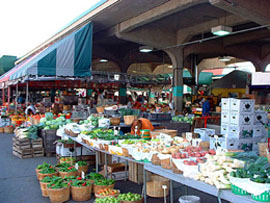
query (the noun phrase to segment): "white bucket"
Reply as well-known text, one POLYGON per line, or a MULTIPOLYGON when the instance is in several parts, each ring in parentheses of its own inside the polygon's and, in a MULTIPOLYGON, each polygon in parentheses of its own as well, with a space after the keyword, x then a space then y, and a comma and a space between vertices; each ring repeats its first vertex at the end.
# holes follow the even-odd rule
POLYGON ((183 196, 179 198, 179 203, 200 203, 200 197, 196 196, 183 196))

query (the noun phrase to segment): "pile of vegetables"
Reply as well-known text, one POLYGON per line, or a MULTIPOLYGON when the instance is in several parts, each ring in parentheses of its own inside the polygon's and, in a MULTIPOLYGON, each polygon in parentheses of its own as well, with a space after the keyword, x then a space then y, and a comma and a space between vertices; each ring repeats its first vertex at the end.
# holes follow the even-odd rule
POLYGON ((51 176, 48 176, 44 177, 41 181, 41 182, 46 183, 56 182, 57 181, 62 180, 62 178, 57 176, 49 177, 51 176))
POLYGON ((111 185, 115 183, 115 180, 111 179, 95 179, 95 180, 94 184, 97 185, 106 186, 111 185))
POLYGON ((72 181, 71 185, 74 187, 85 187, 90 186, 90 183, 86 181, 81 179, 82 178, 78 178, 76 179, 73 181, 72 181))
POLYGON ((139 194, 128 192, 130 193, 124 193, 119 195, 118 198, 119 200, 124 201, 137 201, 142 199, 142 196, 139 194))
POLYGON ((34 125, 31 126, 26 128, 24 127, 17 128, 15 131, 15 137, 19 139, 26 139, 24 138, 31 139, 37 139, 38 137, 38 127, 34 125))
POLYGON ((91 124, 91 126, 98 127, 99 121, 102 117, 98 117, 91 115, 86 119, 88 120, 80 121, 79 123, 80 125, 85 124, 91 124))
POLYGON ((116 199, 118 198, 112 197, 106 197, 104 198, 99 198, 95 199, 95 203, 120 203, 120 200, 116 199))
POLYGON ((39 172, 42 174, 49 174, 56 173, 56 171, 51 165, 49 168, 45 168, 39 172))
POLYGON ((208 154, 206 156, 207 160, 205 164, 201 164, 200 169, 200 173, 196 175, 195 179, 198 180, 202 181, 215 186, 219 189, 229 189, 231 185, 229 178, 231 172, 235 171, 236 168, 243 168, 245 162, 235 159, 233 159, 229 157, 222 153, 212 156, 208 154))
POLYGON ((171 119, 175 122, 183 122, 192 124, 194 119, 194 116, 189 117, 185 116, 175 116, 171 119))
POLYGON ((67 119, 63 116, 57 117, 59 118, 54 119, 52 114, 46 114, 46 116, 45 117, 40 119, 40 124, 38 125, 41 129, 48 130, 52 129, 55 130, 60 129, 58 128, 72 122, 70 119, 67 119))
POLYGON ((87 174, 85 178, 87 179, 85 180, 97 180, 104 179, 106 178, 102 175, 98 173, 91 172, 90 174, 89 172, 88 176, 87 174))
POLYGON ((69 166, 71 167, 66 168, 68 167, 64 168, 60 168, 59 171, 62 172, 75 172, 78 170, 73 166, 69 166))
POLYGON ((231 176, 237 178, 249 178, 251 181, 259 183, 270 183, 270 177, 269 179, 270 173, 270 165, 265 157, 260 157, 254 162, 251 160, 246 163, 244 168, 237 169, 237 170, 230 173, 231 176))
POLYGON ((36 169, 41 170, 51 167, 52 165, 45 162, 43 162, 43 164, 38 165, 36 169))
POLYGON ((55 179, 50 182, 51 183, 47 185, 48 188, 55 189, 60 189, 68 187, 68 183, 64 182, 62 178, 58 178, 60 179, 55 179))
POLYGON ((119 191, 115 189, 105 188, 106 189, 102 189, 96 193, 98 195, 103 197, 114 196, 118 194, 119 192, 119 191))
POLYGON ((87 162, 85 161, 79 161, 77 162, 78 166, 87 166, 87 162))

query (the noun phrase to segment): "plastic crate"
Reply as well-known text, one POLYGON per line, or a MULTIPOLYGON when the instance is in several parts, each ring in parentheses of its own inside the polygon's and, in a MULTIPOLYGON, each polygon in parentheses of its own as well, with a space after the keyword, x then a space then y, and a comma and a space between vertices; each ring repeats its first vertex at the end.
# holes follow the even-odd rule
POLYGON ((253 195, 251 195, 253 200, 255 200, 261 202, 270 202, 270 192, 268 191, 265 192, 257 196, 253 195))
POLYGON ((231 186, 231 190, 233 194, 239 195, 243 196, 250 195, 248 192, 232 184, 231 186))

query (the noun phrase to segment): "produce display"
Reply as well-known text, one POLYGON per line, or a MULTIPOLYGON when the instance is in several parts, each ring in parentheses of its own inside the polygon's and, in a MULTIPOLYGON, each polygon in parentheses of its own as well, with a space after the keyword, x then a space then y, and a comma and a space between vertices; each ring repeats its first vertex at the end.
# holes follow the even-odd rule
POLYGON ((172 117, 172 121, 177 122, 183 122, 187 123, 192 124, 194 119, 194 116, 179 116, 181 115, 172 117))
POLYGON ((37 139, 38 137, 38 127, 34 125, 31 126, 26 128, 24 127, 19 127, 15 129, 14 134, 15 132, 15 137, 21 140, 22 139, 26 139, 24 138, 31 139, 37 139))
POLYGON ((43 162, 43 164, 38 165, 36 169, 41 170, 48 168, 51 166, 53 166, 45 162, 43 162))
POLYGON ((51 165, 49 168, 45 168, 40 171, 41 174, 49 174, 56 173, 56 171, 51 165))
POLYGON ((142 196, 139 194, 128 192, 130 193, 124 193, 119 195, 118 198, 119 200, 128 201, 137 201, 142 199, 142 196))
POLYGON ((52 114, 47 113, 45 117, 40 119, 40 123, 37 126, 42 129, 47 130, 51 130, 49 129, 55 130, 59 129, 60 126, 65 126, 63 125, 73 122, 69 119, 67 119, 63 116, 57 117, 59 118, 54 119, 52 114))
POLYGON ((97 198, 95 201, 95 203, 120 203, 120 200, 114 197, 106 197, 104 198, 97 198))
POLYGON ((88 176, 87 174, 85 178, 88 180, 93 180, 104 179, 106 178, 102 175, 98 173, 91 172, 90 174, 89 172, 88 176))
POLYGON ((119 190, 109 188, 105 188, 100 190, 94 195, 101 197, 104 197, 115 196, 119 194, 119 190))
POLYGON ((85 161, 79 161, 77 162, 78 166, 87 166, 87 162, 85 161))
POLYGON ((82 178, 79 178, 75 179, 73 182, 72 180, 71 186, 77 187, 81 187, 90 186, 90 183, 86 181, 81 179, 82 178))
POLYGON ((75 172, 78 170, 73 166, 69 166, 71 167, 60 168, 59 171, 62 172, 75 172))
POLYGON ((99 185, 104 186, 111 185, 115 183, 115 180, 111 179, 96 179, 94 183, 95 185, 99 185))

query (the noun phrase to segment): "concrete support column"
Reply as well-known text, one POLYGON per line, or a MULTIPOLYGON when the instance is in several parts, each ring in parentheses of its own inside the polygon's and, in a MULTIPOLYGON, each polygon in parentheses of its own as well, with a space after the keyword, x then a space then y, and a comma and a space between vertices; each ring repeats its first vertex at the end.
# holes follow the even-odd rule
POLYGON ((184 65, 183 49, 181 48, 173 48, 175 49, 165 50, 171 59, 173 67, 173 92, 174 110, 175 110, 179 113, 181 113, 183 109, 183 84, 184 86, 183 79, 183 70, 184 68, 183 63, 184 65))

